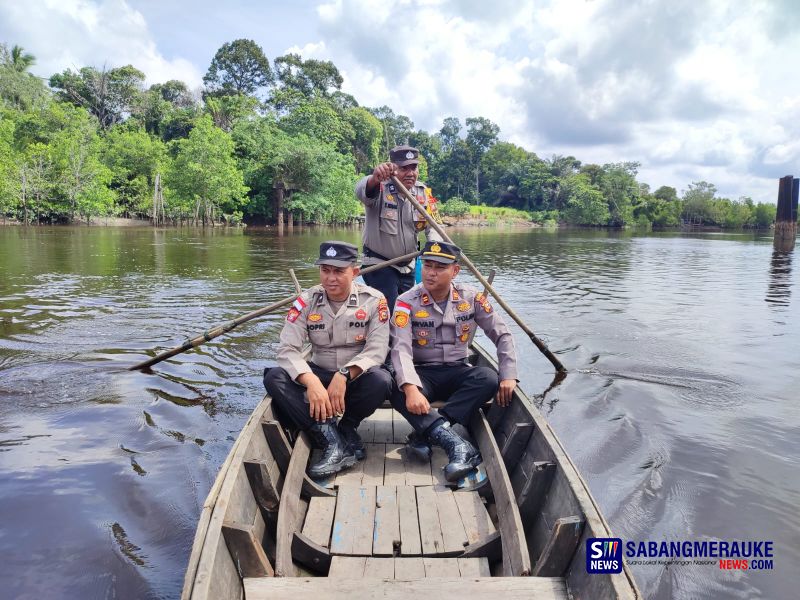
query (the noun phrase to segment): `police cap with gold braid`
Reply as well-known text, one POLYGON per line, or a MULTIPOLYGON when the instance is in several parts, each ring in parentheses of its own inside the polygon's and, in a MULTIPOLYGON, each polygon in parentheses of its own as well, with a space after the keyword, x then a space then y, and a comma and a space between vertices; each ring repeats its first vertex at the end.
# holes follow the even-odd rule
POLYGON ((428 260, 448 264, 457 262, 461 253, 461 249, 457 246, 453 244, 441 241, 427 241, 423 249, 420 258, 423 260, 428 260))

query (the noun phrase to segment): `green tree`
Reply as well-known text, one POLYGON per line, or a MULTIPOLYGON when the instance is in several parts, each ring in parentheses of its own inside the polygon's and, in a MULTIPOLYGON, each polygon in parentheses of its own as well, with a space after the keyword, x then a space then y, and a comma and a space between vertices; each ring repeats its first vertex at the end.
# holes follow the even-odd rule
POLYGON ((633 162, 623 162, 621 163, 612 163, 603 165, 597 185, 601 191, 608 205, 610 216, 609 224, 613 226, 622 226, 633 221, 633 207, 638 203, 639 191, 639 185, 636 179, 639 163, 633 162))
POLYGON ((392 109, 385 105, 378 108, 374 108, 368 109, 382 124, 383 129, 380 152, 381 157, 388 157, 389 150, 398 145, 406 143, 414 132, 414 124, 408 116, 395 114, 392 109))
POLYGON ((517 167, 524 164, 530 155, 525 149, 508 142, 498 142, 490 147, 482 157, 482 167, 484 183, 481 189, 481 200, 486 204, 498 206, 509 206, 517 208, 521 208, 519 193, 519 180, 517 176, 517 167))
POLYGON ((22 158, 19 172, 20 178, 20 215, 23 223, 40 223, 43 216, 51 215, 53 207, 50 202, 51 195, 55 179, 54 174, 53 162, 49 146, 41 143, 35 143, 27 147, 22 158))
POLYGON ((91 216, 108 214, 113 206, 113 195, 108 188, 112 173, 100 160, 101 139, 98 135, 96 122, 83 110, 75 110, 68 127, 64 128, 55 136, 50 148, 50 153, 55 170, 59 175, 56 185, 58 194, 66 200, 64 213, 70 221, 75 219, 76 213, 88 221, 91 216))
POLYGON ((165 141, 187 136, 191 128, 191 124, 198 115, 200 107, 184 82, 176 80, 171 80, 161 84, 154 84, 143 95, 137 116, 147 132, 158 136, 165 141))
POLYGON ((0 100, 5 104, 13 108, 21 110, 29 110, 44 104, 49 98, 49 93, 41 80, 27 71, 29 67, 35 64, 35 57, 16 45, 9 51, 5 44, 0 43, 0 100))
POLYGON ((113 128, 106 137, 103 160, 112 173, 112 177, 109 183, 110 187, 116 194, 118 210, 127 215, 148 216, 152 210, 152 201, 156 174, 165 174, 168 164, 167 147, 159 138, 149 135, 143 129, 123 126, 113 128))
POLYGON ((176 208, 184 215, 190 211, 192 223, 212 224, 219 217, 230 221, 241 217, 241 209, 246 202, 248 188, 244 185, 242 172, 238 169, 234 155, 234 142, 229 134, 214 126, 209 116, 201 116, 187 138, 173 142, 177 147, 177 154, 168 173, 167 184, 171 208, 176 208))
POLYGON ((17 156, 13 145, 14 135, 14 122, 4 114, 4 110, 0 110, 0 214, 4 220, 15 212, 17 206, 20 190, 20 183, 19 170, 16 162, 17 156))
POLYGON ((113 125, 122 121, 130 114, 137 111, 143 91, 145 76, 142 72, 130 65, 99 71, 93 67, 83 67, 76 73, 69 69, 60 74, 53 75, 50 79, 50 87, 56 90, 58 99, 86 109, 98 119, 102 128, 107 129, 113 125))
MULTIPOLYGON (((337 67, 330 61, 324 61, 312 59, 303 60, 299 54, 291 53, 276 58, 274 62, 277 86, 272 95, 271 102, 278 110, 285 110, 319 97, 329 99, 333 93, 340 91, 343 79, 337 67)), ((339 96, 338 101, 347 100, 339 96)), ((352 101, 356 100, 351 96, 352 101)))
POLYGON ((608 205, 601 191, 591 184, 588 176, 583 174, 569 176, 565 182, 567 201, 566 206, 562 212, 563 216, 568 223, 582 225, 606 225, 611 217, 608 205))
POLYGON ((352 134, 350 139, 351 151, 354 160, 356 172, 361 173, 366 173, 381 161, 380 152, 380 147, 382 131, 382 126, 379 120, 366 109, 361 107, 347 109, 344 114, 347 123, 352 134))
POLYGON ((261 47, 252 40, 246 39, 239 39, 226 43, 218 49, 203 80, 208 91, 213 95, 253 95, 259 89, 269 85, 273 82, 274 76, 268 61, 261 47))
POLYGON ((214 125, 226 132, 231 132, 236 123, 240 121, 254 116, 259 103, 257 99, 251 96, 239 95, 222 95, 220 96, 207 96, 205 100, 205 112, 212 117, 214 125))
POLYGON ((716 221, 714 214, 713 201, 716 194, 716 188, 713 184, 703 181, 690 183, 688 189, 684 192, 683 199, 684 208, 682 217, 691 223, 696 224, 715 223, 716 221))
POLYGON ((349 153, 352 148, 352 141, 355 137, 355 133, 350 122, 339 115, 329 102, 322 99, 317 98, 300 105, 279 121, 280 127, 289 134, 294 136, 304 134, 319 141, 330 144, 343 153, 349 153))
POLYGON ((490 120, 483 117, 471 117, 466 119, 467 133, 465 140, 470 149, 474 163, 475 181, 475 192, 477 197, 480 197, 481 164, 482 158, 488 149, 497 143, 500 128, 490 120))

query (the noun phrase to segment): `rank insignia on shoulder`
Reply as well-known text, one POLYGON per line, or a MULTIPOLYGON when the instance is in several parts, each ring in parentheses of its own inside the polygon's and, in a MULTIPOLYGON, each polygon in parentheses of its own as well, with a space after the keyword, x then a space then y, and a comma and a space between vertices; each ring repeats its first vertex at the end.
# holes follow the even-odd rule
POLYGON ((356 312, 354 317, 358 320, 364 320, 367 318, 367 314, 365 310, 363 308, 359 308, 356 312))
POLYGON ((287 315, 287 321, 290 322, 294 323, 300 315, 300 311, 294 307, 292 307, 289 311, 287 315))
POLYGON ((465 301, 461 301, 457 306, 457 309, 461 312, 465 312, 469 311, 470 307, 469 303, 465 301))
POLYGON ((453 288, 452 293, 452 300, 455 301, 460 299, 460 296, 457 290, 453 288))
POLYGON ((430 298, 428 294, 423 294, 421 298, 422 303, 425 304, 430 304, 430 298))
POLYGON ((313 313, 308 316, 308 320, 314 322, 320 321, 323 318, 321 314, 317 313, 313 313))
POLYGON ((428 312, 424 310, 419 310, 414 313, 414 317, 421 318, 425 318, 429 316, 428 312))

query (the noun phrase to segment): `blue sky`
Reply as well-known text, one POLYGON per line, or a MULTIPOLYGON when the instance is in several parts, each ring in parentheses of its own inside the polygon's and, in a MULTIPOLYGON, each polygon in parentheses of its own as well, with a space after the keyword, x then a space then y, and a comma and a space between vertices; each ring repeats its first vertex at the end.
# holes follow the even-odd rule
POLYGON ((800 28, 795 27, 800 4, 791 0, 728 2, 720 0, 413 0, 242 1, 94 0, 0 0, 0 42, 21 45, 38 58, 33 71, 44 78, 71 67, 133 64, 147 74, 149 84, 178 77, 197 89, 214 53, 224 43, 241 37, 256 40, 270 60, 291 50, 305 57, 332 60, 344 75, 344 89, 365 106, 389 105, 428 131, 438 130, 444 117, 486 116, 500 125, 502 138, 545 156, 570 153, 585 162, 639 161, 640 179, 655 188, 668 184, 682 191, 693 181, 705 180, 715 184, 722 195, 775 202, 778 176, 800 173, 800 86, 795 68, 800 49, 800 28))

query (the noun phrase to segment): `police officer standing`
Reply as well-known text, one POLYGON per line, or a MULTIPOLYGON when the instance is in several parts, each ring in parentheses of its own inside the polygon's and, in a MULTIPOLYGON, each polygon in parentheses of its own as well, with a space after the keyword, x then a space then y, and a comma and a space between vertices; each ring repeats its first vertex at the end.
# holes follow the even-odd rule
MULTIPOLYGON (((394 147, 390 152, 390 160, 375 167, 372 174, 361 179, 357 184, 355 190, 356 197, 365 205, 365 227, 362 234, 363 248, 363 264, 367 266, 414 252, 418 249, 418 232, 425 231, 427 240, 441 240, 439 234, 432 230, 424 216, 414 209, 390 180, 391 176, 396 176, 416 199, 431 212, 435 211, 436 202, 426 185, 418 181, 419 150, 407 145, 394 147)), ((414 259, 407 263, 385 267, 364 276, 365 282, 383 293, 392 307, 398 295, 410 289, 414 284, 414 259)))
POLYGON ((365 457, 365 448, 356 430, 362 420, 372 414, 389 395, 392 388, 391 374, 380 366, 387 356, 389 340, 389 307, 383 295, 373 288, 356 283, 353 279, 359 275, 356 246, 345 242, 329 241, 321 244, 319 259, 314 263, 320 266, 320 284, 302 292, 289 311, 281 335, 277 357, 278 367, 265 370, 264 385, 271 396, 279 417, 285 426, 293 426, 309 433, 317 446, 325 450, 322 459, 309 468, 309 475, 316 478, 328 476, 354 464, 365 457), (312 345, 311 363, 303 358, 303 346, 308 340, 312 345), (342 415, 337 427, 336 415, 342 415))
POLYGON ((497 315, 486 297, 473 288, 452 282, 460 268, 457 263, 461 250, 453 244, 428 241, 422 252, 422 282, 397 298, 392 319, 392 357, 397 385, 391 399, 392 404, 412 425, 415 433, 409 438, 408 448, 423 459, 430 457, 432 442, 447 451, 449 463, 444 469, 447 481, 456 481, 474 469, 482 461, 479 452, 450 427, 451 423, 459 423, 466 426, 475 412, 495 395, 498 405, 508 406, 517 382, 516 358, 513 339, 501 317, 497 315), (480 327, 497 347, 499 374, 487 367, 475 367, 467 363, 469 340, 476 327, 480 327), (430 406, 431 401, 444 401, 447 405, 439 410, 430 406))

